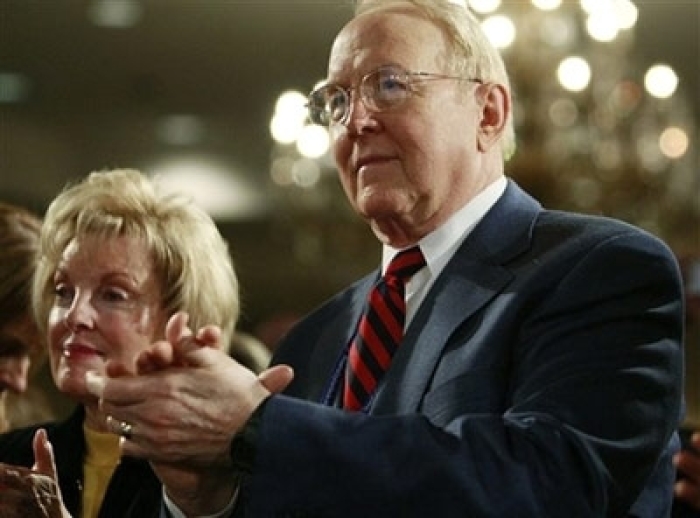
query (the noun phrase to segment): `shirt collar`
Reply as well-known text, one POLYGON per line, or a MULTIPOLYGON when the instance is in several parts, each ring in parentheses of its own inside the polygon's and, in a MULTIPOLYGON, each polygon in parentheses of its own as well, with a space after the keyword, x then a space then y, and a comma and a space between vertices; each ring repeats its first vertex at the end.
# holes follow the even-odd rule
MULTIPOLYGON (((433 277, 437 276, 459 246, 478 223, 502 195, 508 183, 505 177, 501 176, 484 189, 450 217, 444 224, 423 238, 418 243, 425 258, 427 266, 433 277)), ((385 272, 391 260, 400 250, 384 244, 382 254, 382 272, 385 272)))

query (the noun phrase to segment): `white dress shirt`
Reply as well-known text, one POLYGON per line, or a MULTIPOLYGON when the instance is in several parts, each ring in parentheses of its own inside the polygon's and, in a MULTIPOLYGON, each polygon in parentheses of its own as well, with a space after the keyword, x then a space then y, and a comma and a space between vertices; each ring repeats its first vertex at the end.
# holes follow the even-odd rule
MULTIPOLYGON (((454 214, 440 227, 419 241, 419 245, 426 261, 426 267, 417 272, 406 285, 406 313, 405 328, 407 328, 418 308, 434 282, 458 248, 477 224, 504 193, 507 183, 506 178, 502 176, 487 187, 469 202, 454 214)), ((386 272, 389 262, 400 251, 385 244, 382 255, 382 273, 386 272)))

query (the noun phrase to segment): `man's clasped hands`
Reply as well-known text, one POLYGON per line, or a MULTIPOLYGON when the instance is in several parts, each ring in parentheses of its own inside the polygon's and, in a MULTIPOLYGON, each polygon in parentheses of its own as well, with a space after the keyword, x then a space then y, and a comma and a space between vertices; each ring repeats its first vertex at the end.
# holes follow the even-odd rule
MULTIPOLYGON (((148 459, 170 498, 181 509, 211 507, 212 512, 219 510, 234 498, 237 487, 236 478, 230 476, 231 464, 230 450, 232 437, 248 420, 255 409, 271 394, 281 392, 292 380, 293 370, 283 365, 273 367, 257 375, 232 359, 220 346, 220 329, 214 325, 202 327, 195 334, 188 326, 186 313, 175 313, 166 326, 165 339, 157 342, 138 356, 134 371, 126 365, 113 361, 106 365, 106 376, 87 371, 86 380, 89 391, 100 399, 100 406, 106 421, 116 434, 122 435, 121 454, 148 459), (224 410, 220 405, 221 401, 231 402, 224 410), (199 495, 207 495, 204 505, 199 495)), ((51 447, 44 431, 40 429, 34 440, 35 464, 33 471, 56 481, 56 470, 51 447)), ((71 516, 63 507, 62 517, 71 516)))

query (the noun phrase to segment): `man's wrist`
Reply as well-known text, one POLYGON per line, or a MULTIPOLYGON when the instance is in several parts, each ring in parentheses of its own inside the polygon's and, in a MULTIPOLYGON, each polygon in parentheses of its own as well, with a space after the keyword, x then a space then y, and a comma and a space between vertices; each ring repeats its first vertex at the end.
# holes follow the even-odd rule
POLYGON ((257 407, 243 427, 236 433, 231 442, 230 453, 233 469, 240 474, 250 475, 252 473, 257 452, 257 439, 265 408, 270 398, 268 397, 257 407))

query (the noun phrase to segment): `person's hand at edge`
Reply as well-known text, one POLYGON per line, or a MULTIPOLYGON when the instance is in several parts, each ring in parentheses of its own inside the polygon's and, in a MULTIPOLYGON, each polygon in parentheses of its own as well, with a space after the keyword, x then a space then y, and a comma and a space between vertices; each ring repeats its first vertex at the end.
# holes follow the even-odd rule
POLYGON ((32 470, 41 475, 45 475, 53 481, 55 485, 55 497, 60 507, 60 513, 63 518, 71 518, 70 514, 66 508, 63 502, 58 479, 58 475, 55 463, 55 459, 52 446, 44 429, 40 428, 35 433, 33 439, 33 446, 35 461, 32 470))
POLYGON ((695 509, 700 511, 700 431, 695 431, 691 437, 690 443, 691 447, 683 450, 674 457, 674 463, 676 467, 685 477, 676 482, 674 490, 676 498, 686 503, 695 509))

